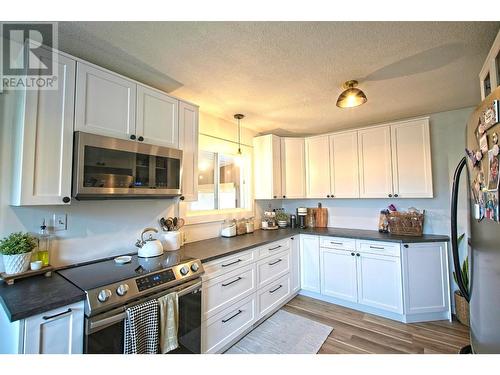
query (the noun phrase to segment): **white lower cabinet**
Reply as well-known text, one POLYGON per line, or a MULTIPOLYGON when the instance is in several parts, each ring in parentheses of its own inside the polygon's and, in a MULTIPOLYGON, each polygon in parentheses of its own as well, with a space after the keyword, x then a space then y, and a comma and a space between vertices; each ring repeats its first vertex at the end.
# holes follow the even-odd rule
POLYGON ((321 248, 321 293, 324 295, 343 299, 347 301, 357 302, 357 274, 356 257, 354 251, 321 248))
POLYGON ((284 303, 287 298, 290 294, 290 276, 291 275, 287 274, 282 277, 264 288, 262 288, 257 292, 258 308, 258 319, 263 317, 277 307, 284 303))
POLYGON ((202 341, 202 353, 216 353, 223 349, 233 340, 252 326, 256 319, 257 307, 255 293, 238 302, 232 306, 207 320, 202 323, 202 333, 201 337, 202 341))
POLYGON ((4 311, 0 311, 0 330, 1 334, 0 345, 0 353, 5 354, 79 354, 83 353, 84 303, 81 301, 20 320, 12 322, 9 321, 4 311))
POLYGON ((320 291, 320 266, 319 243, 319 236, 309 235, 300 235, 300 249, 301 289, 319 293, 320 291))
POLYGON ((369 306, 397 313, 403 313, 402 292, 401 266, 399 257, 361 253, 356 253, 357 262, 358 296, 358 303, 369 306))
POLYGON ((226 350, 251 329, 255 323, 276 311, 299 291, 299 252, 298 235, 292 238, 288 238, 216 260, 204 264, 202 307, 202 353, 219 353, 226 350))

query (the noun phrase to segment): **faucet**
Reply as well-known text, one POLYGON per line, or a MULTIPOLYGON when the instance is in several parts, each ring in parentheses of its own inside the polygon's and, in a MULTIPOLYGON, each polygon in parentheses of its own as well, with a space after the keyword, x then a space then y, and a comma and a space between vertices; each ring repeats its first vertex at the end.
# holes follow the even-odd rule
POLYGON ((141 233, 141 238, 136 240, 135 246, 139 248, 142 248, 145 244, 148 241, 152 241, 153 239, 152 234, 150 234, 148 239, 145 240, 144 238, 144 234, 148 232, 153 232, 158 233, 158 231, 156 228, 148 227, 147 226, 141 233))

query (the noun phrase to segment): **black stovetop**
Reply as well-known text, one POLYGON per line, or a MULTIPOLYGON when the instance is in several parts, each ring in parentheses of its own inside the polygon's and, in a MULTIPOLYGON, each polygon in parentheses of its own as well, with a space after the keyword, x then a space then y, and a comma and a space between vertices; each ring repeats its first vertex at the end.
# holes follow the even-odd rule
POLYGON ((192 259, 182 255, 181 251, 167 252, 160 256, 149 258, 140 258, 133 254, 131 262, 124 264, 117 264, 113 259, 95 262, 62 270, 56 271, 62 276, 84 291, 136 277, 172 267, 192 259))

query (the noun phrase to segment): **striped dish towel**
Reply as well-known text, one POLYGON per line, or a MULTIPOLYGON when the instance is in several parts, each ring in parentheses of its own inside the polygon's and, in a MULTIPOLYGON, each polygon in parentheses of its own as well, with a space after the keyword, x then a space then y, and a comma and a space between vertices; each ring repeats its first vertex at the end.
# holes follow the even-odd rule
POLYGON ((124 354, 157 354, 158 352, 159 337, 158 330, 158 304, 156 300, 151 300, 135 306, 128 308, 127 307, 124 331, 124 354))

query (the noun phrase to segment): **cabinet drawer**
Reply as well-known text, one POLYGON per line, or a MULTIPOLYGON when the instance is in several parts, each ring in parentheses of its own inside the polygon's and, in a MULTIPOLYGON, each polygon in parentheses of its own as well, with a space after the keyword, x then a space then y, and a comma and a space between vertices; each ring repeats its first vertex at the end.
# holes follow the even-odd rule
POLYGON ((226 257, 219 259, 203 264, 205 272, 203 276, 203 281, 209 280, 213 278, 241 267, 245 266, 254 262, 255 260, 255 254, 254 250, 249 250, 226 257))
POLYGON ((256 304, 255 293, 238 302, 229 308, 214 316, 202 323, 202 353, 215 353, 226 346, 229 342, 237 337, 252 325, 256 319, 256 304))
POLYGON ((392 243, 375 241, 366 241, 358 240, 357 245, 357 249, 359 252, 373 254, 394 256, 400 257, 400 245, 396 243, 392 243))
POLYGON ((321 237, 320 240, 320 247, 326 248, 330 248, 348 250, 354 250, 356 246, 356 240, 352 239, 343 238, 335 237, 321 237))
POLYGON ((274 282, 270 284, 266 287, 262 288, 257 292, 257 296, 259 309, 259 313, 258 317, 259 319, 264 316, 275 308, 283 303, 290 294, 290 276, 291 275, 287 274, 282 277, 274 282))
POLYGON ((282 276, 290 271, 290 249, 280 253, 259 261, 257 264, 257 287, 259 288, 276 279, 282 276))
POLYGON ((203 310, 203 321, 217 313, 232 305, 236 301, 247 296, 256 290, 256 275, 254 263, 252 264, 225 274, 211 280, 203 284, 202 292, 203 310))
POLYGON ((266 245, 259 248, 259 257, 260 259, 273 255, 277 252, 279 252, 290 248, 290 239, 288 238, 283 240, 274 242, 266 245))

